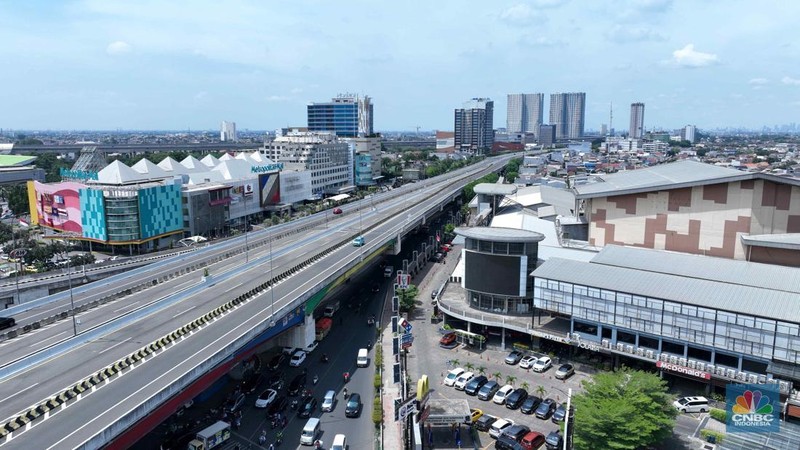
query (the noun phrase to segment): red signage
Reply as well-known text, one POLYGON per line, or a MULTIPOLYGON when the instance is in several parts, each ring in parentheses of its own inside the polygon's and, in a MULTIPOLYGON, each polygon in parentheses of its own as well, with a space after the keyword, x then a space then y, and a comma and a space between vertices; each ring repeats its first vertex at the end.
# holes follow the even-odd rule
POLYGON ((704 379, 709 380, 711 379, 711 374, 703 371, 675 364, 659 361, 656 362, 656 367, 660 368, 660 369, 678 373, 695 377, 704 379))

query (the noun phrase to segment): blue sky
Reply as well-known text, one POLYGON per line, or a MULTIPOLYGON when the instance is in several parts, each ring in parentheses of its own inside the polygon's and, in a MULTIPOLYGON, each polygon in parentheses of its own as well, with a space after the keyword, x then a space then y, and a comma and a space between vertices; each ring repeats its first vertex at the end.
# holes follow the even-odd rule
POLYGON ((341 92, 358 92, 374 98, 376 130, 452 129, 453 110, 469 98, 480 96, 495 99, 495 127, 506 126, 506 93, 546 93, 546 109, 552 92, 587 92, 586 126, 593 130, 608 122, 609 103, 615 104, 614 128, 627 129, 630 102, 645 102, 645 127, 670 129, 692 123, 702 128, 733 126, 756 127, 800 121, 800 1, 639 0, 419 1, 246 1, 10 1, 0 0, 0 80, 3 88, 0 127, 8 129, 218 129, 220 120, 234 120, 238 128, 265 129, 305 124, 306 103, 326 100, 341 92))

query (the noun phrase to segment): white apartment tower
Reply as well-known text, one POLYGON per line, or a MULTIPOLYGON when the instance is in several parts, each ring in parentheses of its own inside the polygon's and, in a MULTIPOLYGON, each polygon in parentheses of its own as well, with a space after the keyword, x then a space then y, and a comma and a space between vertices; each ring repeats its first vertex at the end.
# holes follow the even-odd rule
POLYGON ((690 143, 694 144, 695 142, 696 136, 695 138, 696 127, 693 125, 688 125, 684 127, 683 132, 683 139, 690 142, 690 143))
POLYGON ((549 123, 556 126, 556 138, 557 140, 582 138, 584 133, 586 93, 556 93, 550 95, 550 108, 549 123))
POLYGON ((643 102, 631 103, 630 123, 629 132, 629 137, 633 139, 641 139, 644 135, 644 112, 645 106, 643 102))
POLYGON ((237 142, 236 126, 235 122, 222 121, 221 126, 220 137, 220 141, 225 142, 237 142))
POLYGON ((543 122, 543 104, 544 94, 538 93, 534 94, 508 94, 507 109, 507 131, 509 134, 514 133, 532 133, 537 134, 539 127, 543 122))

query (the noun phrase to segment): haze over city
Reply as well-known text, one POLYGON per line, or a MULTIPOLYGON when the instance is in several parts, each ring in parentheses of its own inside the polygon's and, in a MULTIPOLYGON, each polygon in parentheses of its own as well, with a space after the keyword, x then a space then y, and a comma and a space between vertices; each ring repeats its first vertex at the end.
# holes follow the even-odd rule
POLYGON ((536 0, 492 2, 385 2, 378 7, 371 2, 165 2, 46 1, 0 2, 0 55, 5 63, 0 127, 16 129, 217 129, 221 119, 235 120, 241 130, 305 125, 308 102, 324 101, 341 92, 363 93, 375 99, 375 130, 452 129, 454 109, 471 97, 489 97, 496 101, 495 124, 504 126, 506 94, 518 92, 586 92, 586 129, 597 129, 608 120, 609 104, 615 104, 615 126, 626 128, 630 102, 647 104, 646 129, 673 128, 692 123, 702 128, 737 126, 754 128, 797 121, 800 104, 800 36, 794 23, 800 15, 800 5, 793 2, 765 2, 754 8, 752 2, 641 0, 604 2, 536 0))

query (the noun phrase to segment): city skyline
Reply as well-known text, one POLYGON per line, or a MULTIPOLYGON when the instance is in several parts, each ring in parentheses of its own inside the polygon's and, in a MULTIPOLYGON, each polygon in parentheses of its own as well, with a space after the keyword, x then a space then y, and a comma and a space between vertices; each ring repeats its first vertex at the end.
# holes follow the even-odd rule
MULTIPOLYGON (((329 5, 301 1, 292 8, 243 0, 221 8, 214 2, 125 4, 88 0, 53 4, 45 2, 3 3, 0 9, 1 58, 14 68, 3 73, 4 107, 0 115, 0 127, 5 129, 100 130, 151 130, 218 129, 222 116, 236 121, 239 129, 267 130, 305 124, 306 105, 345 92, 369 93, 378 106, 374 126, 376 130, 451 129, 452 108, 465 98, 482 97, 497 99, 496 110, 506 110, 506 95, 511 92, 587 92, 585 129, 597 130, 608 121, 608 104, 626 105, 640 100, 648 105, 647 129, 676 129, 690 122, 703 129, 730 127, 756 128, 795 122, 800 114, 800 71, 793 62, 800 56, 800 40, 791 20, 800 13, 800 5, 774 2, 756 10, 748 2, 725 3, 726 15, 719 16, 720 2, 636 0, 591 4, 576 1, 540 0, 469 4, 443 2, 431 11, 412 3, 382 5, 378 8, 360 8, 360 3, 329 5), (465 27, 481 27, 481 40, 441 39, 441 35, 455 35, 465 27), (533 55, 535 65, 520 55, 533 55), (409 23, 407 30, 392 25, 409 23)), ((506 118, 494 116, 499 125, 506 118)))

